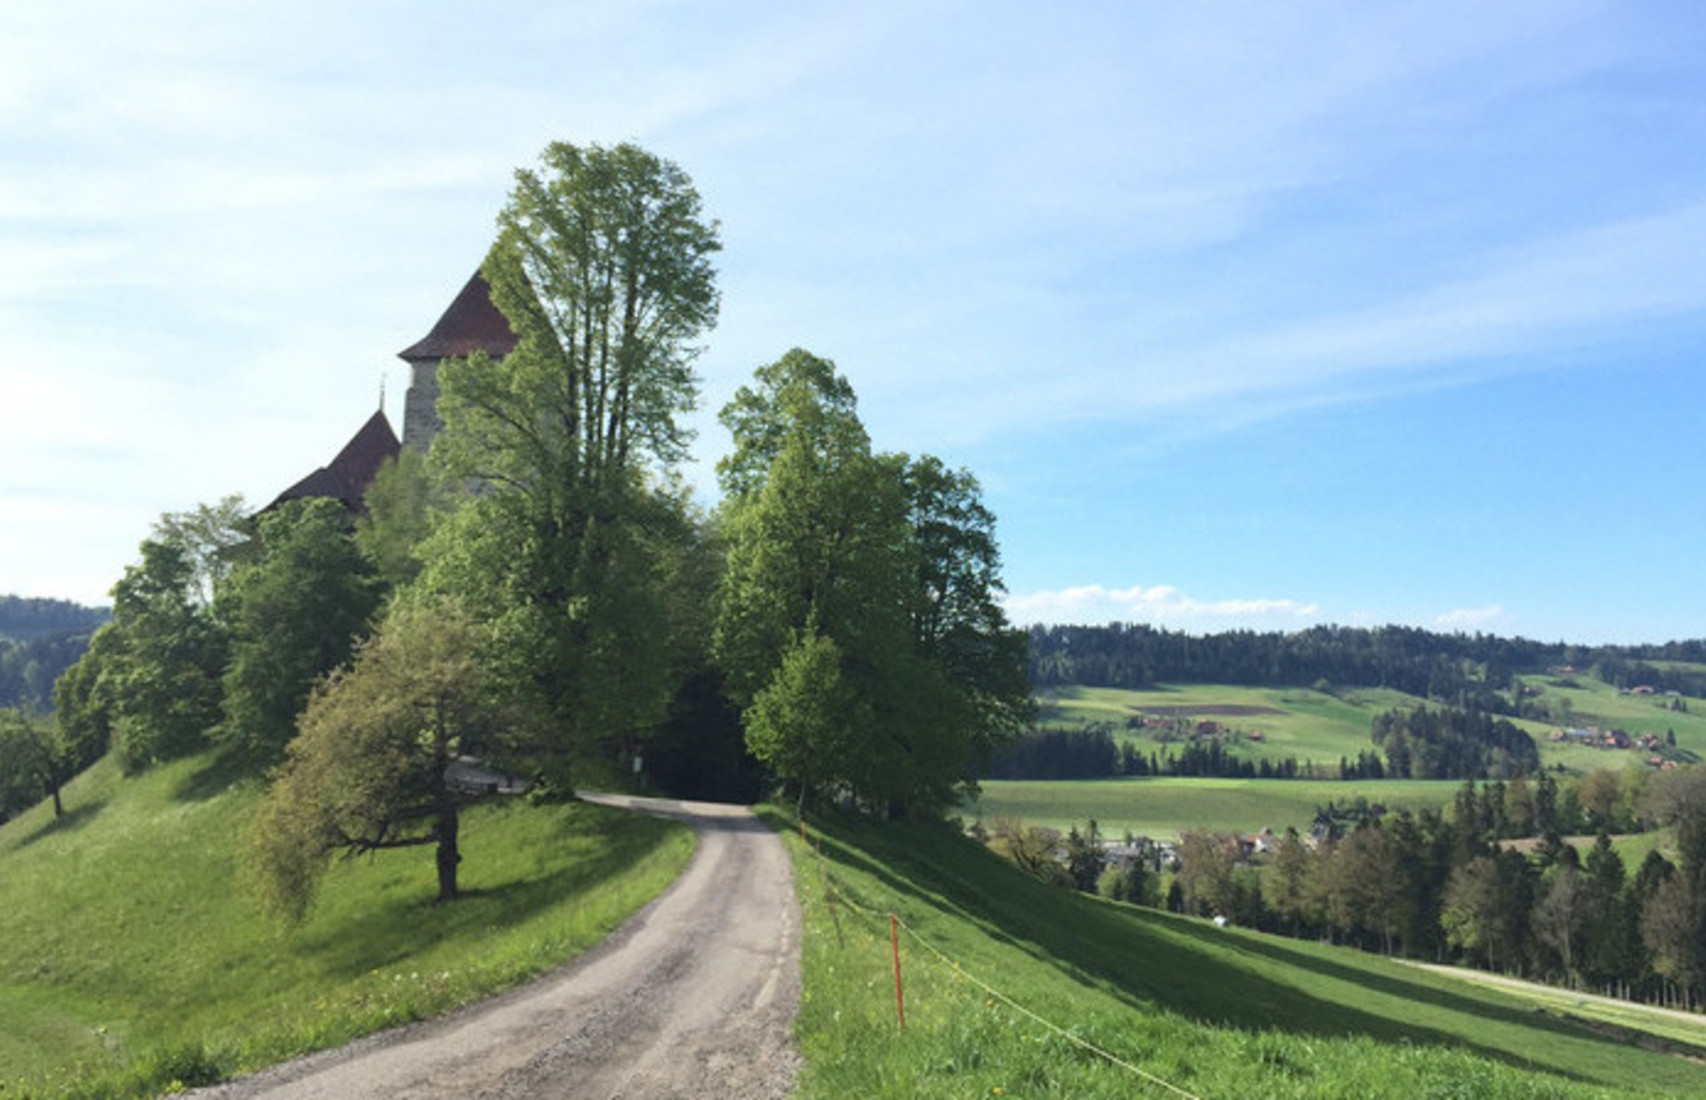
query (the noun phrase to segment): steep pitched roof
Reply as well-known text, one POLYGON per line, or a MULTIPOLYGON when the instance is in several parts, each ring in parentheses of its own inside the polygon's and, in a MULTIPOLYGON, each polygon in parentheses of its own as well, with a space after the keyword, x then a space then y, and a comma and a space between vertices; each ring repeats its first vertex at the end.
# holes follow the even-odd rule
POLYGON ((489 285, 483 275, 476 271, 426 337, 397 354, 408 362, 467 356, 482 350, 493 357, 502 357, 515 347, 517 339, 507 320, 491 301, 489 285))
POLYGON ((365 493, 384 461, 400 453, 401 443, 381 409, 373 415, 327 465, 316 470, 280 494, 262 511, 270 511, 291 500, 325 497, 339 500, 353 513, 363 512, 365 493))

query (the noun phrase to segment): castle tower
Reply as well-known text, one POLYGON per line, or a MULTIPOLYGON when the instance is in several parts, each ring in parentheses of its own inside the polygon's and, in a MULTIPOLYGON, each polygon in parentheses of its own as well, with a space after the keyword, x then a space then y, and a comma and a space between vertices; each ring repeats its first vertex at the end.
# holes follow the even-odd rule
POLYGON ((427 336, 397 354, 411 366, 411 382, 406 395, 403 423, 402 445, 425 451, 442 426, 436 408, 439 391, 437 372, 440 364, 447 358, 462 358, 481 350, 494 358, 503 358, 518 342, 507 320, 491 301, 489 284, 478 270, 461 290, 427 336))

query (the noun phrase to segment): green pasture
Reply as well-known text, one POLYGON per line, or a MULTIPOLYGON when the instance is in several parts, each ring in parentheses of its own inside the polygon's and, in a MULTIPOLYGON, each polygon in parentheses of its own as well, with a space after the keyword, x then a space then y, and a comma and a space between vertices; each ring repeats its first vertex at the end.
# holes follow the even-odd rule
POLYGON ((1265 740, 1258 742, 1243 736, 1228 743, 1238 755, 1254 760, 1265 757, 1276 761, 1291 757, 1331 769, 1342 756, 1352 756, 1371 747, 1370 732, 1373 716, 1396 707, 1419 705, 1420 700, 1396 691, 1369 689, 1334 695, 1301 688, 1285 689, 1193 684, 1138 691, 1073 686, 1049 690, 1039 696, 1042 725, 1066 727, 1100 721, 1114 722, 1118 739, 1132 740, 1147 751, 1165 751, 1152 731, 1127 728, 1127 722, 1138 715, 1175 716, 1214 721, 1240 733, 1260 732, 1265 740))
POLYGON ((592 946, 676 877, 693 850, 692 832, 683 826, 584 804, 533 807, 516 800, 472 807, 462 823, 464 900, 436 906, 432 848, 399 849, 332 865, 318 904, 303 925, 285 928, 266 919, 244 889, 239 842, 261 790, 254 780, 232 781, 212 758, 202 756, 124 780, 109 759, 74 781, 65 792, 67 815, 56 822, 45 804, 0 827, 0 1087, 0 1096, 141 1096, 226 1077, 403 1022, 433 1015, 541 972, 592 946))
POLYGON ((1706 1094, 1706 1067, 1601 1036, 1583 1024, 1539 1012, 1523 998, 1348 949, 1274 937, 1088 897, 1032 879, 948 827, 814 819, 809 849, 783 813, 770 814, 793 854, 803 912, 803 995, 797 1030, 804 1062, 797 1094, 803 1098, 1114 1097, 1429 1098, 1560 1098, 1706 1094), (889 913, 897 915, 906 1027, 898 1019, 889 913))
MULTIPOLYGON (((1141 691, 1073 686, 1050 689, 1038 695, 1040 726, 1069 729, 1097 722, 1112 722, 1117 740, 1130 740, 1147 752, 1166 753, 1155 732, 1127 726, 1132 719, 1143 714, 1211 720, 1243 735, 1226 742, 1235 755, 1251 760, 1292 758, 1327 769, 1372 748, 1372 719, 1389 710, 1424 705, 1422 698, 1382 688, 1350 689, 1327 693, 1304 688, 1261 688, 1211 684, 1181 684, 1141 691), (1259 731, 1261 742, 1246 736, 1259 731)), ((1591 677, 1581 676, 1575 688, 1560 687, 1556 678, 1532 677, 1525 682, 1542 689, 1540 701, 1564 712, 1563 701, 1568 700, 1569 724, 1621 728, 1633 734, 1676 735, 1679 748, 1706 758, 1706 700, 1694 700, 1693 714, 1668 710, 1664 698, 1626 695, 1591 677)), ((1609 750, 1552 741, 1551 734, 1565 723, 1550 720, 1512 719, 1535 739, 1544 766, 1574 772, 1642 765, 1650 754, 1639 750, 1609 750)))
POLYGON ((1616 727, 1638 734, 1653 734, 1662 737, 1669 731, 1675 731, 1678 748, 1692 751, 1706 760, 1706 700, 1683 698, 1680 703, 1689 708, 1686 712, 1669 709, 1676 700, 1660 696, 1623 695, 1614 687, 1589 676, 1581 675, 1573 679, 1575 687, 1565 687, 1557 677, 1534 678, 1528 682, 1542 689, 1541 701, 1568 700, 1571 724, 1616 727))
POLYGON ((1126 831, 1155 838, 1173 837, 1184 831, 1203 828, 1251 832, 1270 826, 1281 833, 1287 825, 1306 832, 1318 807, 1332 801, 1342 805, 1360 797, 1394 810, 1445 807, 1462 785, 1460 781, 1397 780, 1347 782, 1332 780, 1283 780, 1145 777, 1113 780, 1057 781, 984 781, 980 796, 960 807, 965 818, 981 818, 987 825, 1002 817, 1063 829, 1095 819, 1104 835, 1117 837, 1126 831))

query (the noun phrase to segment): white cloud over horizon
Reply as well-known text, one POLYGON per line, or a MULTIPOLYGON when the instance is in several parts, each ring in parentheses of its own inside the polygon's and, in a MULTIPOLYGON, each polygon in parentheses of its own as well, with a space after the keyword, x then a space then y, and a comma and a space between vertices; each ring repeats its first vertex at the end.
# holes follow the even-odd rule
POLYGON ((1433 625, 1439 629, 1451 632, 1484 631, 1509 619, 1506 610, 1502 605, 1495 604, 1477 608, 1460 608, 1451 610, 1436 616, 1433 620, 1433 625))
POLYGON ((1059 589, 1009 595, 1003 603, 1011 621, 1019 625, 1097 625, 1114 622, 1139 622, 1181 630, 1210 632, 1241 628, 1260 629, 1299 629, 1320 621, 1321 609, 1318 603, 1285 598, 1243 597, 1202 600, 1168 584, 1111 588, 1096 583, 1059 589))

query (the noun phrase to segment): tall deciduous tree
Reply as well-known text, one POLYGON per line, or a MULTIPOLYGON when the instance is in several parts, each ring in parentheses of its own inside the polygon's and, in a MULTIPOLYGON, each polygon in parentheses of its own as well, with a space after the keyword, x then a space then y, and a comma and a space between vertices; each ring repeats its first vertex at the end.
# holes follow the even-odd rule
POLYGON ((215 592, 242 551, 245 534, 241 497, 231 496, 188 512, 163 514, 140 547, 141 561, 129 566, 113 590, 114 604, 112 619, 95 634, 85 655, 55 684, 54 697, 65 761, 73 772, 89 765, 113 745, 126 772, 201 749, 220 714, 220 678, 226 659, 227 633, 210 606, 215 592))
POLYGON ((685 536, 680 494, 664 490, 690 436, 681 419, 698 401, 692 366, 701 336, 715 323, 718 301, 711 258, 720 247, 715 223, 704 219, 699 197, 681 168, 631 145, 578 147, 561 142, 546 148, 539 170, 520 171, 483 273, 519 342, 498 362, 480 354, 440 369, 442 431, 432 454, 448 476, 475 484, 479 491, 456 519, 440 526, 426 547, 428 586, 458 593, 497 628, 500 670, 516 692, 536 701, 551 741, 541 749, 546 770, 565 771, 571 729, 583 737, 622 735, 657 723, 672 692, 668 631, 660 630, 671 543, 685 536))
POLYGON ((404 599, 393 605, 378 632, 360 645, 350 666, 320 684, 311 696, 285 763, 262 804, 250 837, 251 869, 268 907, 293 920, 305 915, 330 857, 341 850, 353 854, 389 848, 429 845, 435 846, 439 901, 458 897, 460 807, 468 796, 452 783, 451 766, 463 752, 489 753, 501 748, 502 711, 493 701, 480 655, 487 635, 463 609, 445 601, 404 599))
POLYGON ((256 761, 269 762, 281 758, 314 681, 346 660, 377 606, 380 588, 350 535, 348 511, 336 500, 317 498, 290 502, 259 518, 255 559, 238 567, 229 578, 219 605, 231 631, 229 664, 224 673, 224 718, 219 737, 256 761))
POLYGON ((435 488, 422 453, 411 446, 383 463, 363 497, 367 510, 355 520, 356 543, 386 588, 396 590, 413 581, 421 570, 420 548, 431 530, 435 488))
POLYGON ((1574 981, 1580 969, 1582 947, 1592 914, 1593 895, 1585 878, 1573 865, 1559 865, 1552 868, 1544 882, 1531 914, 1531 922, 1536 938, 1557 953, 1567 977, 1574 981))
POLYGON ((828 361, 797 348, 759 372, 721 413, 736 445, 718 469, 725 492, 724 516, 729 555, 712 645, 737 704, 747 706, 776 673, 789 646, 808 623, 837 644, 843 677, 865 706, 854 749, 835 775, 822 777, 871 804, 929 810, 950 803, 972 760, 1015 734, 1028 704, 1021 639, 1007 628, 996 599, 1000 586, 992 516, 981 506, 974 478, 928 459, 913 464, 903 455, 873 454, 849 384, 828 361))
POLYGON ((197 602, 200 588, 196 568, 185 548, 178 543, 149 540, 141 544, 142 562, 129 567, 114 588, 114 620, 99 632, 87 658, 96 660, 102 686, 92 700, 105 709, 123 769, 132 774, 155 762, 175 758, 202 749, 219 713, 220 675, 225 660, 226 636, 208 610, 197 602))
POLYGON ((196 602, 203 606, 212 605, 224 581, 241 559, 250 536, 247 507, 241 495, 232 494, 212 504, 201 504, 189 511, 163 514, 154 526, 156 540, 180 547, 188 560, 192 573, 191 593, 196 602))
POLYGON ((833 640, 817 632, 814 621, 795 636, 773 677, 756 695, 746 712, 747 742, 756 757, 780 777, 796 785, 802 808, 809 791, 822 779, 846 775, 851 765, 848 757, 855 747, 855 729, 860 725, 859 702, 842 675, 840 650, 833 640))
POLYGON ((904 475, 912 530, 917 549, 917 575, 911 614, 915 643, 955 690, 976 756, 985 764, 992 753, 1022 736, 1035 714, 1026 670, 1027 652, 1025 635, 1011 627, 999 599, 1004 593, 994 515, 983 503, 979 483, 968 469, 950 470, 937 457, 926 455, 908 464, 904 475))

